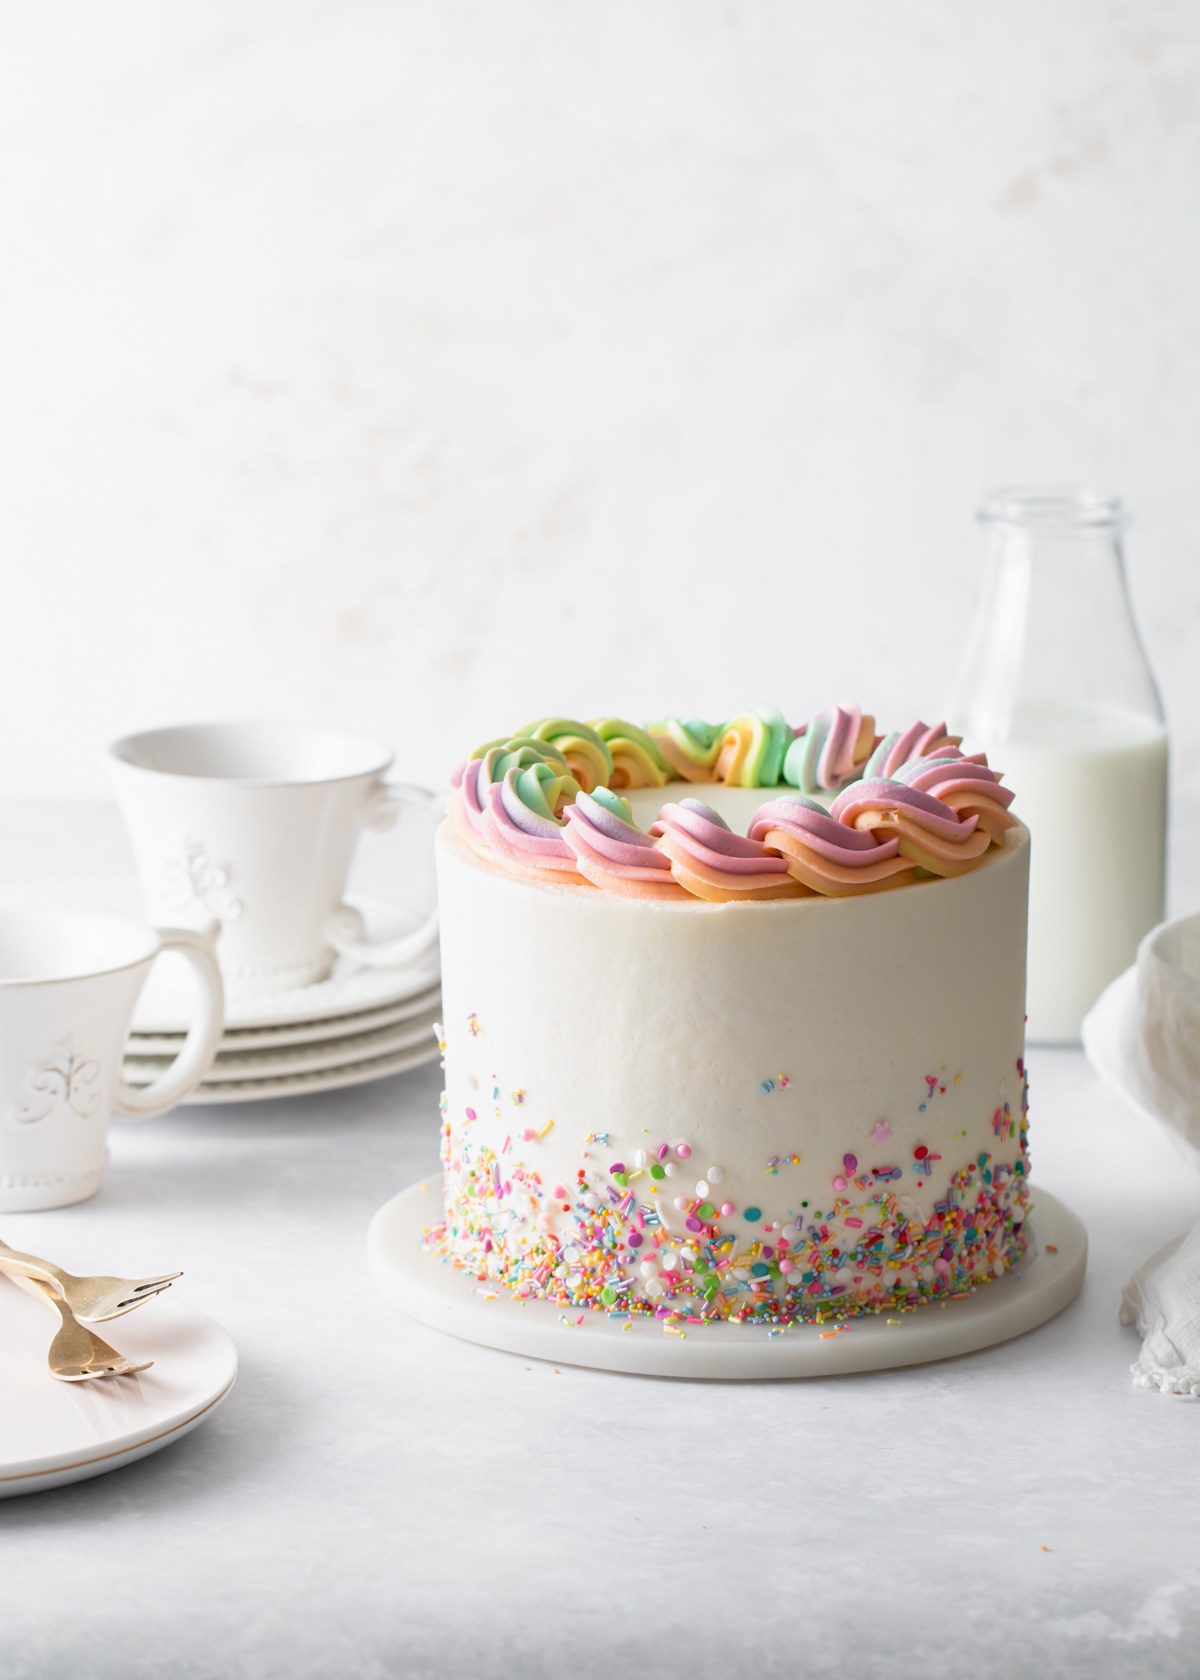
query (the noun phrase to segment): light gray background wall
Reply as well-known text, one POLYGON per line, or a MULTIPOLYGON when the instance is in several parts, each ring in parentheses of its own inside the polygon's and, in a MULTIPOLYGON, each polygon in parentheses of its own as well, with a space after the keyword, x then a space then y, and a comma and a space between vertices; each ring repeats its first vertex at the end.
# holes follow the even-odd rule
POLYGON ((987 489, 1020 477, 1080 478, 1123 493, 1134 510, 1132 585, 1173 722, 1179 783, 1200 787, 1200 567, 1194 487, 1200 435, 1200 6, 1157 0, 610 0, 389 0, 64 3, 0 11, 0 707, 0 785, 10 793, 96 789, 95 748, 118 731, 194 715, 277 714, 327 718, 391 736, 408 773, 432 780, 475 742, 545 711, 709 714, 770 698, 798 718, 828 698, 859 696, 893 724, 936 709, 970 613, 980 556, 971 513, 987 489))

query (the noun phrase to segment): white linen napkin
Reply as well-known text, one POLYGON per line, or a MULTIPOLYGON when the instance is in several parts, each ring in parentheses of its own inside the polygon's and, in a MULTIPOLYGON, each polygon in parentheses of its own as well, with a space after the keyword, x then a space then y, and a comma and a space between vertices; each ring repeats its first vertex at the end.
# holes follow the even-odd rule
MULTIPOLYGON (((1195 1165, 1200 1165, 1200 916, 1191 916, 1157 927, 1141 942, 1135 965, 1110 985, 1082 1024, 1083 1047, 1095 1071, 1118 1088, 1134 1107, 1162 1122, 1179 1149, 1195 1165)), ((1131 1368, 1135 1385, 1200 1397, 1200 1226, 1174 1238, 1142 1264, 1122 1293, 1120 1322, 1136 1326, 1144 1338, 1141 1356, 1131 1368)))
POLYGON ((1120 1322, 1135 1326, 1143 1337, 1142 1354, 1130 1368, 1136 1386, 1200 1397, 1200 1226, 1175 1237, 1142 1264, 1122 1292, 1120 1322))
POLYGON ((1200 1165, 1200 914, 1161 925, 1142 940, 1135 964, 1108 987, 1082 1025, 1083 1048, 1096 1071, 1123 1092, 1136 1107, 1163 1122, 1175 1142, 1194 1165, 1200 1165))

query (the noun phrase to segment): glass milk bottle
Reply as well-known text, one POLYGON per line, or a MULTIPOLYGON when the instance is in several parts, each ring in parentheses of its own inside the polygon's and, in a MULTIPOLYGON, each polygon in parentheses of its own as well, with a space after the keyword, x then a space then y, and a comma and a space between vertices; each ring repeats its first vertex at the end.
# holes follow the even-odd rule
POLYGON ((1015 795, 1013 810, 1032 830, 1026 1034, 1035 1043, 1078 1042, 1082 1020, 1105 986, 1132 963, 1140 940, 1164 915, 1167 740, 1161 703, 1133 621, 1123 568, 1121 503, 1081 489, 1031 486, 997 492, 979 513, 990 540, 983 594, 950 713, 968 751, 983 749, 1015 795))

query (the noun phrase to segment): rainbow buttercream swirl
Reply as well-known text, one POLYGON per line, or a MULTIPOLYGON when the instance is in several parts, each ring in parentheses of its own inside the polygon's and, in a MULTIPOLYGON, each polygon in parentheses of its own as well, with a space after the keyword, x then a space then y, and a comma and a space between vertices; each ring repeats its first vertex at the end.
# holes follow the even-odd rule
POLYGON ((982 754, 965 756, 943 722, 876 737, 873 718, 854 705, 828 706, 794 730, 772 706, 754 706, 719 725, 670 717, 641 728, 622 719, 543 718, 479 749, 454 773, 449 811, 459 831, 476 854, 524 878, 642 898, 730 902, 805 895, 844 896, 895 889, 919 880, 960 875, 977 866, 992 846, 1002 847, 1016 822, 1009 809, 1013 796, 982 754), (706 803, 691 797, 666 801, 647 832, 638 827, 619 789, 666 787, 673 782, 776 789, 740 836, 706 803), (813 795, 837 795, 827 807, 813 795))
POLYGON ((788 874, 780 856, 755 839, 735 835, 716 812, 699 800, 690 798, 664 805, 649 832, 657 837, 676 881, 694 896, 714 902, 799 896, 802 889, 788 874))
POLYGON ((625 896, 685 899, 689 895, 672 880, 671 859, 656 846, 652 838, 632 824, 629 804, 612 791, 599 788, 594 796, 581 792, 567 809, 563 838, 575 857, 579 873, 593 885, 625 896))

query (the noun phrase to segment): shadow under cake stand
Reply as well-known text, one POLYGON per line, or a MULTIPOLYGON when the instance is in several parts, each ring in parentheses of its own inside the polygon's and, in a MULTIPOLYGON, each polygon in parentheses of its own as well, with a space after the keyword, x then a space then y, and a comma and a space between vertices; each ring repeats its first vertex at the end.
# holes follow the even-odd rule
POLYGON ((422 1245, 422 1232, 442 1219, 442 1180, 435 1175, 392 1198, 373 1218, 367 1236, 371 1275, 378 1289, 418 1321, 470 1341, 523 1356, 625 1373, 667 1377, 722 1379, 793 1378, 880 1370, 937 1360, 986 1348, 1030 1331, 1062 1311, 1080 1292, 1086 1267, 1087 1237, 1082 1221, 1048 1192, 1034 1190, 1026 1249, 1017 1267, 962 1299, 848 1320, 846 1329, 830 1334, 836 1319, 779 1328, 731 1323, 678 1324, 676 1334, 664 1330, 664 1321, 642 1316, 620 1320, 589 1308, 569 1308, 541 1299, 520 1300, 501 1286, 496 1289, 445 1262, 422 1245))

